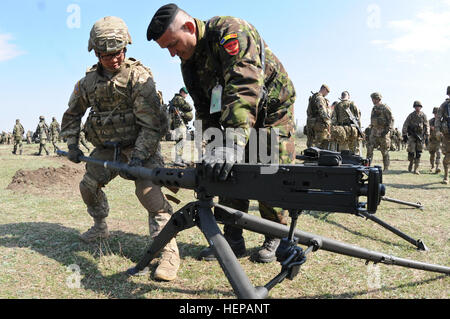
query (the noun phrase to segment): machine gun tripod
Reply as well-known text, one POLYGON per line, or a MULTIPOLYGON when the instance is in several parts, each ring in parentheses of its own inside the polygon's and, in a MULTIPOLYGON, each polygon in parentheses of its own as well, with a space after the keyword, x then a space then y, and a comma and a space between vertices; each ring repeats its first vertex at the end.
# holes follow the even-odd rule
MULTIPOLYGON (((279 165, 273 174, 261 174, 262 165, 235 165, 228 180, 220 183, 205 175, 201 164, 192 169, 174 169, 166 168, 148 169, 141 167, 132 167, 118 162, 106 162, 82 156, 80 160, 102 166, 113 170, 124 171, 137 177, 147 179, 161 186, 176 187, 196 190, 198 201, 190 203, 174 213, 166 225, 145 251, 143 257, 134 267, 127 270, 127 275, 135 275, 142 271, 179 232, 195 226, 199 227, 213 249, 219 263, 238 298, 249 299, 258 299, 267 297, 271 289, 286 278, 293 279, 310 253, 320 249, 369 261, 446 274, 450 274, 450 268, 396 257, 344 243, 302 231, 296 228, 296 221, 302 209, 352 213, 360 212, 375 213, 384 191, 379 169, 355 165, 343 165, 335 167, 312 165, 279 165), (242 268, 217 224, 218 221, 225 224, 244 229, 271 237, 284 239, 277 252, 277 259, 282 265, 281 273, 264 286, 254 287, 242 268), (293 222, 289 227, 214 203, 214 196, 227 196, 231 198, 261 200, 275 207, 280 207, 289 211, 293 222), (367 202, 359 202, 359 196, 367 196, 367 202), (305 251, 297 245, 307 245, 305 251), (213 212, 214 206, 222 209, 213 212)), ((60 155, 67 156, 66 152, 58 151, 60 155)))

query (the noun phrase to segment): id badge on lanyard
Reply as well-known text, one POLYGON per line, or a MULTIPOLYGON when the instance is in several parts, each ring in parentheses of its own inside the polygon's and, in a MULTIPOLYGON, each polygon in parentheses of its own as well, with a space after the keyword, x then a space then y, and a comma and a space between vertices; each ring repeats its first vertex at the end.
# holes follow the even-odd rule
POLYGON ((210 114, 214 114, 220 112, 221 112, 222 104, 222 98, 223 88, 221 84, 217 83, 217 84, 213 89, 211 95, 211 101, 210 110, 210 114))

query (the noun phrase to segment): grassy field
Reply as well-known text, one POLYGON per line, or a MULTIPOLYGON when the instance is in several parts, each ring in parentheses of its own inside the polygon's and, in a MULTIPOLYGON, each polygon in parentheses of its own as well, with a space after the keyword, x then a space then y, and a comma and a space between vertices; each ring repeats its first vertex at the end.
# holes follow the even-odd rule
MULTIPOLYGON (((134 183, 118 178, 105 188, 110 204, 109 228, 112 235, 109 240, 90 245, 80 242, 77 236, 93 225, 76 186, 68 192, 58 192, 58 185, 48 185, 45 192, 17 192, 6 189, 18 169, 34 170, 44 167, 59 167, 64 164, 71 165, 67 160, 53 156, 36 157, 31 154, 37 151, 37 145, 24 145, 24 156, 11 155, 12 146, 0 145, 0 298, 55 298, 70 299, 141 298, 162 299, 236 298, 218 263, 197 261, 196 256, 208 244, 197 227, 184 231, 177 238, 182 258, 178 279, 169 283, 157 282, 148 276, 129 278, 122 273, 139 260, 149 240, 147 215, 134 195, 134 183)), ((442 176, 429 173, 429 154, 424 152, 420 177, 406 172, 407 164, 405 151, 391 153, 391 172, 384 176, 388 196, 411 202, 421 201, 425 208, 421 210, 386 202, 380 205, 377 216, 415 238, 421 238, 429 248, 428 252, 417 251, 412 245, 370 221, 350 215, 309 212, 299 218, 298 229, 399 257, 450 266, 450 229, 449 206, 450 186, 441 185, 442 176)), ((366 265, 365 261, 322 251, 310 255, 297 277, 292 281, 287 280, 270 291, 270 298, 381 299, 450 298, 450 281, 448 276, 405 268, 383 265, 366 265)), ((264 285, 280 271, 279 263, 254 264, 247 257, 262 244, 264 236, 244 231, 249 255, 239 260, 254 285, 264 285)), ((178 194, 182 202, 174 208, 180 208, 194 198, 194 192, 183 190, 178 194)), ((251 214, 258 215, 256 202, 251 202, 251 214)), ((377 150, 374 165, 381 165, 381 155, 377 150)), ((171 143, 163 142, 163 149, 167 153, 171 143)), ((304 149, 304 141, 299 139, 298 150, 304 149)), ((157 260, 152 262, 153 271, 157 260)))

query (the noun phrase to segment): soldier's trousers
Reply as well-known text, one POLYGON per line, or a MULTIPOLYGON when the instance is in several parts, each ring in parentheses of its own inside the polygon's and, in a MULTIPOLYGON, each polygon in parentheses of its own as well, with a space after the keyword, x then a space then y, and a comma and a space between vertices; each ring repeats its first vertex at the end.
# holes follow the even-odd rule
MULTIPOLYGON (((101 189, 121 173, 117 171, 88 163, 86 165, 86 172, 80 184, 80 190, 83 200, 87 206, 88 213, 93 217, 96 222, 103 221, 109 214, 109 207, 106 195, 101 189)), ((149 223, 149 229, 151 238, 156 237, 167 223, 173 213, 173 209, 163 193, 160 186, 154 185, 151 181, 142 179, 135 180, 135 194, 148 213, 149 223)), ((104 161, 112 161, 114 158, 114 149, 95 148, 91 155, 92 158, 104 161)), ((157 155, 144 163, 143 167, 150 168, 160 167, 164 165, 163 160, 160 155, 157 155)), ((126 163, 129 161, 133 148, 122 149, 120 161, 126 163)), ((178 249, 174 238, 164 249, 170 250, 178 254, 178 249)))
POLYGON ((444 134, 442 138, 442 152, 444 155, 443 164, 444 168, 446 171, 447 172, 446 175, 448 174, 448 170, 450 167, 450 133, 446 133, 448 134, 444 134))
POLYGON ((18 150, 21 155, 23 146, 22 139, 22 138, 15 138, 14 140, 14 144, 13 153, 16 155, 18 150))
POLYGON ((57 145, 58 141, 58 135, 54 136, 56 135, 52 135, 52 144, 54 148, 54 152, 55 154, 58 149, 57 145))
POLYGON ((433 167, 435 165, 433 164, 439 165, 441 161, 441 149, 440 142, 436 141, 430 141, 428 148, 428 150, 430 154, 430 162, 433 167))
POLYGON ((187 130, 185 126, 180 126, 182 127, 177 128, 174 133, 175 147, 175 162, 182 162, 185 143, 185 142, 187 135, 187 130))
POLYGON ((387 136, 376 137, 378 136, 371 135, 369 139, 369 142, 367 146, 367 155, 366 157, 372 161, 373 159, 373 153, 375 148, 379 148, 382 154, 384 167, 386 169, 390 166, 389 151, 391 142, 390 138, 386 135, 387 136))
POLYGON ((42 139, 40 142, 40 145, 38 154, 41 155, 43 149, 44 151, 45 149, 46 154, 49 155, 49 152, 46 146, 46 141, 47 143, 46 139, 42 139))
POLYGON ((327 129, 323 129, 325 130, 315 130, 314 133, 314 137, 313 146, 317 147, 321 149, 329 149, 330 139, 329 133, 327 129))

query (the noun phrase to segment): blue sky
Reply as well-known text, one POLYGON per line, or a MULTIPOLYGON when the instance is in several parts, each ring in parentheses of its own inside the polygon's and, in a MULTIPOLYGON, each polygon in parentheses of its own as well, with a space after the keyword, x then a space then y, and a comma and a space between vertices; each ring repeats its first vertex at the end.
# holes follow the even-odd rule
MULTIPOLYGON (((432 108, 441 104, 446 97, 445 92, 450 82, 450 0, 307 0, 261 0, 191 1, 173 1, 193 16, 205 20, 217 15, 231 15, 245 19, 255 26, 275 54, 279 57, 293 81, 297 92, 295 115, 299 124, 305 123, 307 102, 311 91, 317 91, 322 83, 327 83, 332 91, 329 96, 331 102, 337 100, 343 90, 348 90, 361 111, 364 126, 368 125, 372 106, 370 94, 376 91, 381 92, 393 112, 396 127, 401 127, 408 114, 412 112, 413 100, 420 100, 428 117, 432 116, 432 108)), ((139 59, 152 70, 158 89, 162 91, 166 102, 183 86, 178 58, 171 58, 167 50, 161 50, 157 44, 147 42, 145 35, 148 24, 155 11, 167 1, 67 0, 3 0, 0 15, 0 130, 11 131, 16 118, 20 118, 26 130, 35 130, 40 115, 45 115, 48 122, 55 115, 60 122, 75 83, 84 76, 85 70, 96 62, 96 55, 87 51, 89 33, 93 23, 102 17, 112 15, 121 17, 127 24, 134 42, 129 48, 128 55, 139 59)))

